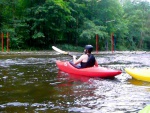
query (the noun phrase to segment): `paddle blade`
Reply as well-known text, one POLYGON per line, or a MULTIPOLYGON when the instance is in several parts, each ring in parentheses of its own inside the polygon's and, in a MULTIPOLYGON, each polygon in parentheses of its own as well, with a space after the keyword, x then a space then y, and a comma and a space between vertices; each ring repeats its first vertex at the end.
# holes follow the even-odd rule
POLYGON ((70 55, 69 54, 69 53, 62 50, 54 46, 52 46, 53 49, 58 52, 62 54, 70 55))

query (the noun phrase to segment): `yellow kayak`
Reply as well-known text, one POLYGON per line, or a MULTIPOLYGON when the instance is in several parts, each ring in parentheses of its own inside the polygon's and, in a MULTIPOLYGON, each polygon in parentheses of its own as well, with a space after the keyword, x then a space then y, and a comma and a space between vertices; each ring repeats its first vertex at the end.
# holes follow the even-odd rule
POLYGON ((150 105, 148 105, 143 109, 138 112, 139 113, 150 113, 150 105))
POLYGON ((150 68, 125 68, 125 71, 134 78, 138 80, 140 80, 150 82, 150 68))

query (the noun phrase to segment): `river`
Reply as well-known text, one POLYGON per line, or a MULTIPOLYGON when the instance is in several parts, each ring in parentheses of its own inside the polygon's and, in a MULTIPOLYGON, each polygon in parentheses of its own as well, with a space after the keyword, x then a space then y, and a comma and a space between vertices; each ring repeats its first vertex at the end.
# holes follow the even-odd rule
MULTIPOLYGON (((22 53, 9 54, 9 53, 4 54, 0 54, 0 113, 8 113, 12 112, 21 113, 27 112, 54 113, 136 113, 150 103, 150 82, 147 82, 136 80, 126 73, 124 70, 127 67, 132 67, 145 68, 150 67, 150 52, 113 52, 115 53, 107 52, 100 52, 97 54, 95 56, 100 66, 114 69, 118 69, 122 71, 122 74, 118 75, 113 79, 90 78, 88 77, 71 75, 63 72, 58 69, 55 63, 56 59, 57 60, 69 61, 73 59, 69 56, 57 54, 54 52, 50 52, 46 54, 40 53, 39 54, 29 53, 24 54, 22 53)), ((71 53, 76 55, 80 53, 78 53, 71 53)))

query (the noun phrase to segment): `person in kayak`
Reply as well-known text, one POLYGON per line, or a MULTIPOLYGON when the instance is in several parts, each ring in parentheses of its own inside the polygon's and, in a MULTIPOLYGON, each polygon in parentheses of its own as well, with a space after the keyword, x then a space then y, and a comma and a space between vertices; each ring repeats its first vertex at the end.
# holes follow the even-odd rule
POLYGON ((94 55, 91 54, 92 50, 93 50, 93 46, 91 45, 86 45, 84 50, 84 54, 79 57, 79 59, 76 59, 76 56, 73 56, 73 64, 76 65, 80 63, 81 66, 79 67, 82 68, 93 67, 94 66, 98 67, 98 64, 94 56, 94 55))

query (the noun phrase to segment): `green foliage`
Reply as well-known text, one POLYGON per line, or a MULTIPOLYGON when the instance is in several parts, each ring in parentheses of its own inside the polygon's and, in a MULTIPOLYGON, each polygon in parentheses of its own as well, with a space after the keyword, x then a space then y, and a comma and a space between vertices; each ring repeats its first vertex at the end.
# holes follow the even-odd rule
POLYGON ((150 22, 148 14, 149 16, 150 12, 150 7, 149 3, 145 2, 141 2, 133 1, 135 2, 128 1, 124 4, 125 15, 127 15, 124 17, 128 20, 128 24, 129 34, 126 36, 128 37, 127 40, 132 44, 131 47, 134 46, 136 48, 143 49, 145 48, 146 50, 146 47, 144 47, 145 43, 146 43, 148 42, 144 39, 147 37, 149 37, 150 31, 147 29, 150 29, 149 24, 150 26, 149 22, 150 22))
POLYGON ((103 38, 105 37, 109 37, 108 36, 107 32, 105 32, 106 28, 103 26, 97 26, 96 24, 89 20, 87 20, 86 22, 85 20, 83 27, 83 31, 80 36, 81 38, 85 38, 90 39, 94 38, 96 34, 100 35, 98 36, 103 38))
MULTIPOLYGON (((0 0, 0 32, 9 32, 10 36, 11 45, 10 46, 11 49, 26 49, 30 48, 41 49, 49 49, 51 45, 56 44, 61 44, 68 43, 72 45, 78 45, 83 46, 88 43, 95 46, 95 38, 97 33, 99 37, 100 49, 105 49, 108 44, 109 51, 111 46, 110 36, 112 32, 116 38, 116 50, 135 50, 139 49, 144 50, 150 50, 150 15, 150 2, 143 2, 136 0, 122 0, 122 2, 119 0, 57 0, 6 0, 0 0)), ((73 47, 66 45, 63 47, 68 49, 73 47)), ((76 50, 75 48, 72 49, 76 50)))

